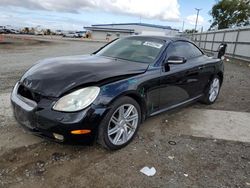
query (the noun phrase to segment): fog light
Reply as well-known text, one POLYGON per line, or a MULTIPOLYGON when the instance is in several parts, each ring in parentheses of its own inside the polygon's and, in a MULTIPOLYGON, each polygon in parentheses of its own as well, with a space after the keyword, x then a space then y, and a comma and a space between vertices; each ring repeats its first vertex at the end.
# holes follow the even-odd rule
POLYGON ((74 130, 70 132, 72 133, 70 134, 78 134, 76 135, 83 134, 87 134, 91 132, 91 130, 74 130))
POLYGON ((58 140, 63 141, 64 140, 64 136, 56 133, 53 133, 54 138, 58 140))

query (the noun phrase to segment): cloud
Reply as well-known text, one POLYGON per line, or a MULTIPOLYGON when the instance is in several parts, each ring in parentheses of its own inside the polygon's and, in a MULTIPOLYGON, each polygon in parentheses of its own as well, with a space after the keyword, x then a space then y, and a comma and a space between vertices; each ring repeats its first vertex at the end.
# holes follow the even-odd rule
MULTIPOLYGON (((196 21, 196 19, 197 15, 191 15, 186 18, 186 19, 189 24, 194 25, 195 25, 196 21)), ((205 24, 205 21, 203 17, 199 15, 198 17, 198 21, 197 25, 200 25, 205 24)))
POLYGON ((22 7, 33 10, 41 10, 63 12, 78 13, 87 10, 99 10, 107 12, 117 13, 131 15, 140 16, 143 18, 157 19, 165 21, 179 21, 180 14, 178 0, 146 0, 142 1, 138 0, 59 0, 61 1, 55 0, 21 0, 23 1, 17 0, 0 0, 0 6, 4 7, 5 6, 11 6, 22 7))
POLYGON ((66 30, 81 30, 83 29, 83 25, 90 25, 91 23, 80 18, 68 17, 62 14, 58 15, 52 14, 41 13, 41 11, 26 11, 23 15, 22 11, 25 9, 15 10, 14 11, 12 7, 7 10, 2 10, 0 6, 0 11, 4 14, 0 14, 0 25, 9 26, 11 25, 11 27, 18 29, 25 27, 37 27, 39 24, 43 29, 48 28, 55 30, 59 29, 66 30))

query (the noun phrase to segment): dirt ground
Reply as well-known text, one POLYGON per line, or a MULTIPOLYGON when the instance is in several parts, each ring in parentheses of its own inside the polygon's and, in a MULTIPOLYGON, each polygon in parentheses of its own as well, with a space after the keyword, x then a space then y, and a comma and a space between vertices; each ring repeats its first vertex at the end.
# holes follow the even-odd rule
POLYGON ((98 145, 90 146, 75 146, 58 144, 40 139, 23 132, 13 118, 8 103, 8 96, 14 84, 27 69, 40 59, 64 55, 85 54, 92 52, 104 44, 97 42, 86 42, 79 40, 40 39, 40 41, 27 39, 5 39, 0 45, 0 99, 0 148, 0 187, 109 187, 243 187, 250 187, 250 143, 230 141, 199 137, 182 134, 174 128, 176 124, 176 120, 181 113, 185 113, 185 109, 211 109, 244 112, 250 112, 250 67, 248 63, 232 61, 225 62, 225 76, 223 86, 219 98, 213 106, 206 106, 198 103, 184 109, 180 109, 176 112, 165 113, 151 118, 141 125, 139 132, 134 141, 124 149, 114 152, 106 151, 98 145), (155 167, 157 172, 154 177, 148 177, 139 172, 143 166, 155 167), (30 139, 28 141, 18 140, 20 134, 30 139))

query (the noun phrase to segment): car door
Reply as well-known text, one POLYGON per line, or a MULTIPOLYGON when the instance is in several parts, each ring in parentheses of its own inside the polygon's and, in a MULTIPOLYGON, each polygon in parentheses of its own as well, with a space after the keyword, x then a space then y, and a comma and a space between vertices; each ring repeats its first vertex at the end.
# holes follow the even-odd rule
POLYGON ((211 75, 214 71, 214 67, 211 62, 211 59, 206 56, 195 44, 188 42, 189 47, 192 57, 189 61, 190 65, 194 69, 198 71, 198 87, 195 89, 196 95, 200 94, 204 94, 203 93, 208 84, 211 77, 211 75))
POLYGON ((160 83, 160 109, 168 108, 175 105, 179 104, 190 99, 193 99, 199 96, 200 90, 200 84, 199 80, 200 74, 200 68, 197 62, 201 56, 204 56, 201 51, 200 54, 196 54, 192 51, 192 47, 188 41, 177 41, 170 44, 167 49, 166 54, 166 60, 171 56, 183 57, 186 58, 186 62, 182 64, 168 64, 162 68, 160 83))

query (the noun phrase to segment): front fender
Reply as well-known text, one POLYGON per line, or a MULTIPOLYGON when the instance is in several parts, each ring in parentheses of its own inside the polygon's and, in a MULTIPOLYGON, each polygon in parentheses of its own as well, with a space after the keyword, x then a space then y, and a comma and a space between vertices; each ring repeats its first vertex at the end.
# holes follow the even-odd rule
POLYGON ((128 96, 132 98, 138 102, 141 107, 143 114, 146 114, 146 104, 146 96, 139 84, 138 80, 135 78, 129 78, 129 79, 117 81, 118 82, 111 83, 101 86, 101 90, 100 93, 94 103, 96 106, 105 107, 107 108, 111 107, 114 101, 123 96, 128 96))

